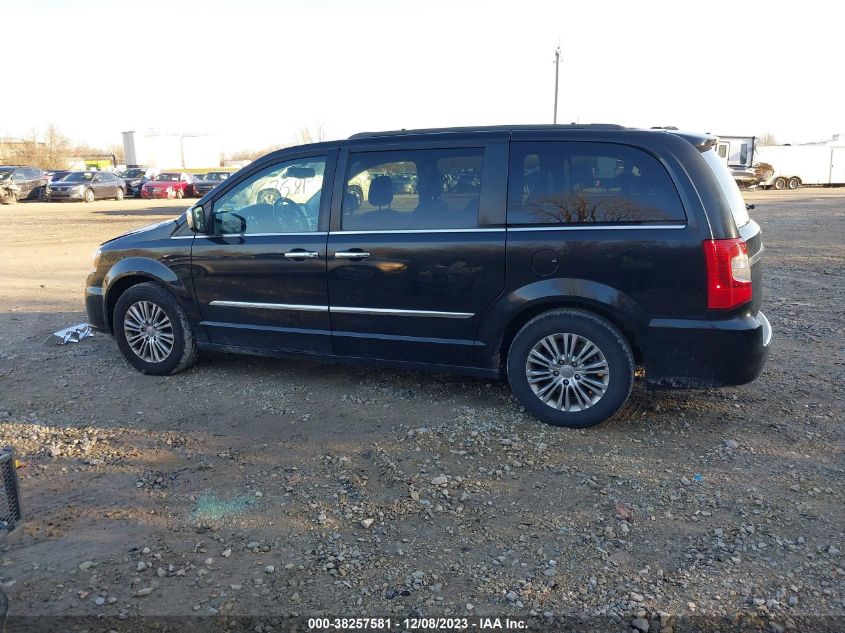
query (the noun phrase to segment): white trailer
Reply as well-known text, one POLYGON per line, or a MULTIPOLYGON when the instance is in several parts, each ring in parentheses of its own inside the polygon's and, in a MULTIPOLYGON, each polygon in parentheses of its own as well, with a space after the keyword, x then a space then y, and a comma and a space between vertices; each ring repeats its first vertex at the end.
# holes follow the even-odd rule
POLYGON ((716 150, 718 156, 729 168, 733 177, 741 187, 756 184, 757 178, 753 168, 756 145, 754 136, 741 136, 719 135, 716 150))
POLYGON ((765 163, 772 166, 771 175, 760 182, 761 186, 777 189, 795 189, 802 185, 834 185, 845 184, 845 146, 836 146, 820 144, 794 145, 760 146, 755 148, 755 164, 765 163))

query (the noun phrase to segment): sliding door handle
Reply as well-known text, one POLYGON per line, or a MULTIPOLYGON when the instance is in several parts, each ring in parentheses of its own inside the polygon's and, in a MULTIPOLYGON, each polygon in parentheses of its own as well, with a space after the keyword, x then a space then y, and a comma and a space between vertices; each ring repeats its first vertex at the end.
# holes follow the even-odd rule
POLYGON ((348 251, 341 251, 335 252, 334 257, 338 259, 360 259, 369 258, 371 255, 371 253, 365 251, 359 250, 350 250, 348 251))

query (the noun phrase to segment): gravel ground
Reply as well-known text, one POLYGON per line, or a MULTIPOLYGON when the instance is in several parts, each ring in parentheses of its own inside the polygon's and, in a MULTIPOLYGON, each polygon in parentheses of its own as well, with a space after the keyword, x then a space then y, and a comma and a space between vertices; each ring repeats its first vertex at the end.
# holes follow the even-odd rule
POLYGON ((214 356, 177 377, 146 377, 130 369, 106 334, 63 348, 42 343, 51 331, 85 320, 81 294, 91 250, 106 237, 174 215, 185 202, 103 201, 89 205, 32 203, 2 208, 0 276, 0 443, 15 445, 25 465, 20 474, 27 521, 0 546, 0 581, 10 597, 10 615, 73 615, 132 619, 138 615, 211 616, 210 624, 250 615, 250 631, 278 630, 285 615, 435 616, 502 615, 551 622, 597 622, 603 630, 682 631, 694 621, 772 631, 845 629, 843 368, 845 189, 748 193, 765 235, 766 310, 775 331, 772 354, 760 380, 741 388, 653 393, 638 385, 627 408, 603 426, 580 432, 544 426, 522 412, 504 385, 478 379, 233 356, 214 356))

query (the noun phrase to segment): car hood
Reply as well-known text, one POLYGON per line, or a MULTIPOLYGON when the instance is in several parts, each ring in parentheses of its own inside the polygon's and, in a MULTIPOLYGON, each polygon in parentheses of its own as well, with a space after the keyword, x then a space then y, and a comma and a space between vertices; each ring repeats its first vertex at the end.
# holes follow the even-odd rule
POLYGON ((180 218, 184 217, 184 213, 180 216, 157 223, 131 231, 127 232, 105 241, 100 245, 110 244, 131 236, 137 239, 137 237, 143 235, 145 239, 165 239, 170 235, 179 223, 180 218))

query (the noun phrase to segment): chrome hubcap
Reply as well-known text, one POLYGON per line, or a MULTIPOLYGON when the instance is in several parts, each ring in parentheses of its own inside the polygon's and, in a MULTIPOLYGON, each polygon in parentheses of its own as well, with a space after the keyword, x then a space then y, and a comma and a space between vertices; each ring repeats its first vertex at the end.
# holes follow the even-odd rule
POLYGON ((609 368, 605 356, 597 346, 585 337, 570 333, 556 333, 541 339, 529 352, 525 369, 528 382, 533 392, 548 406, 566 412, 576 412, 585 410, 596 404, 604 395, 609 383, 609 368))
POLYGON ((157 305, 149 301, 137 301, 127 310, 124 320, 124 331, 127 342, 135 354, 144 361, 152 363, 158 363, 164 360, 171 354, 174 344, 174 336, 171 321, 163 310, 157 305))

